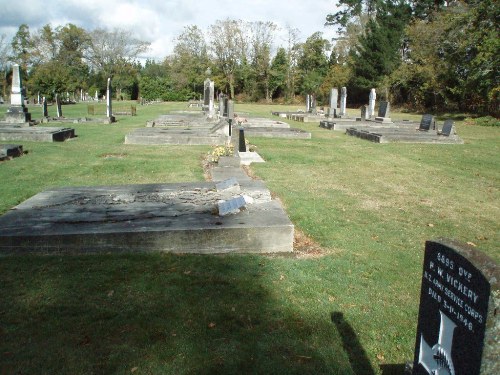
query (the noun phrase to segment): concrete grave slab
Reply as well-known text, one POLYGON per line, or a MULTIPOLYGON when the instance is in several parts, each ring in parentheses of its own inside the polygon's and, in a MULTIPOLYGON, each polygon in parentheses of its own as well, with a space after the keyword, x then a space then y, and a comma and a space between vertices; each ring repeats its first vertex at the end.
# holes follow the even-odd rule
POLYGON ((423 132, 408 125, 406 128, 384 127, 375 128, 369 127, 353 127, 346 130, 346 134, 378 143, 425 143, 448 144, 463 144, 463 140, 456 135, 442 135, 435 132, 423 132))
POLYGON ((52 142, 60 142, 75 137, 75 132, 73 128, 53 127, 46 127, 32 126, 30 127, 0 127, 0 141, 29 141, 52 142))
POLYGON ((271 199, 270 193, 261 181, 239 181, 242 195, 250 197, 252 204, 247 203, 244 211, 232 215, 218 216, 218 201, 235 198, 232 192, 217 192, 213 182, 56 188, 42 192, 15 207, 0 218, 0 254, 34 254, 144 252, 159 251, 180 253, 279 252, 291 252, 293 247, 293 226, 278 200, 271 199))
POLYGON ((245 130, 245 136, 250 137, 278 138, 301 139, 311 139, 311 133, 301 129, 293 128, 280 128, 258 127, 251 127, 246 129, 245 130))
POLYGON ((224 144, 227 139, 227 136, 220 134, 211 134, 205 131, 190 128, 176 129, 159 128, 152 127, 146 128, 139 128, 126 135, 125 140, 125 144, 163 145, 171 144, 182 145, 217 145, 224 144))

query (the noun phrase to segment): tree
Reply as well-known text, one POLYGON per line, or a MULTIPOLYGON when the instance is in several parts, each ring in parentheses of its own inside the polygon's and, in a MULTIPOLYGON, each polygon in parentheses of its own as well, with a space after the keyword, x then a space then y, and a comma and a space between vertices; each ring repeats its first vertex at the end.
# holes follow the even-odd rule
POLYGON ((301 46, 298 61, 298 69, 300 70, 302 80, 301 82, 302 94, 311 94, 315 96, 319 93, 319 89, 328 71, 328 66, 327 51, 330 47, 330 43, 322 37, 322 32, 316 32, 309 37, 301 46))
POLYGON ((295 96, 296 86, 297 64, 300 49, 299 38, 299 31, 298 29, 287 26, 286 48, 287 56, 287 67, 286 86, 285 97, 287 101, 292 101, 295 96))
POLYGON ((108 77, 113 79, 117 94, 117 96, 121 96, 121 90, 125 89, 130 92, 134 89, 128 84, 136 84, 138 79, 138 73, 136 68, 131 71, 131 67, 136 66, 135 61, 140 55, 148 50, 150 43, 133 38, 130 31, 115 29, 111 31, 103 29, 96 29, 89 34, 91 38, 89 47, 85 56, 93 69, 101 74, 105 81, 108 77), (132 74, 133 80, 130 80, 132 74))
POLYGON ((210 64, 208 56, 207 45, 202 31, 195 25, 185 27, 183 31, 176 39, 176 44, 174 48, 174 53, 172 59, 172 70, 173 78, 179 88, 189 88, 194 92, 201 92, 203 89, 203 83, 205 78, 205 72, 210 64))
POLYGON ((388 1, 378 6, 375 17, 369 19, 366 28, 366 32, 360 37, 358 47, 350 51, 351 57, 352 79, 350 84, 354 95, 350 95, 354 100, 368 90, 374 87, 378 87, 383 81, 384 77, 392 73, 398 66, 401 61, 401 52, 403 44, 404 30, 411 17, 411 8, 402 0, 398 0, 393 2, 388 1))
POLYGON ((282 47, 278 49, 278 50, 271 63, 269 83, 269 94, 272 100, 274 95, 279 96, 284 96, 286 90, 287 76, 288 71, 289 71, 287 55, 286 49, 282 47))
POLYGON ((217 20, 215 24, 209 27, 209 31, 211 42, 211 49, 214 55, 216 66, 220 69, 223 74, 227 84, 229 87, 230 97, 234 99, 235 93, 235 85, 236 79, 235 74, 238 67, 242 62, 246 56, 246 52, 248 44, 245 35, 246 24, 240 20, 224 19, 226 20, 217 20))
POLYGON ((265 22, 259 21, 250 24, 251 36, 250 47, 250 56, 253 73, 253 80, 257 83, 257 87, 262 89, 265 94, 265 98, 267 102, 271 102, 271 95, 269 86, 270 80, 271 56, 271 50, 274 38, 274 33, 278 27, 272 22, 265 22))
POLYGON ((6 34, 0 34, 0 70, 2 90, 4 100, 6 99, 7 93, 7 74, 9 69, 10 53, 11 55, 10 45, 7 40, 6 34))
POLYGON ((21 24, 19 28, 12 40, 11 45, 13 55, 12 56, 11 60, 19 64, 22 71, 25 75, 28 72, 31 65, 31 53, 33 44, 32 43, 30 36, 29 26, 25 24, 21 24))

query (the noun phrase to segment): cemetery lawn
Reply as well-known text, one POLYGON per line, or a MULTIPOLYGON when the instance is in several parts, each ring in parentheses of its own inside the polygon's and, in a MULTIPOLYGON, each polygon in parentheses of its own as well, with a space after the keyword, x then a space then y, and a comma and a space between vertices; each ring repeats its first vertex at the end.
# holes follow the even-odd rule
MULTIPOLYGON (((463 122, 457 124, 458 135, 466 141, 464 145, 378 144, 319 128, 317 124, 290 122, 294 126, 313 132, 310 140, 250 138, 267 164, 253 164, 250 169, 281 200, 297 229, 297 251, 290 255, 235 255, 213 256, 158 254, 137 254, 73 256, 0 256, 0 374, 229 374, 238 373, 287 374, 396 374, 413 355, 425 240, 447 237, 472 244, 500 262, 500 217, 500 127, 482 127, 463 122)), ((117 124, 48 124, 75 128, 78 138, 62 143, 22 142, 26 155, 0 164, 0 214, 47 188, 69 186, 203 181, 202 161, 210 146, 140 146, 123 144, 125 134, 172 109, 186 109, 185 102, 137 106, 137 117, 118 116, 117 124)), ((297 106, 236 105, 236 111, 271 117, 270 110, 296 110, 297 106)), ((86 105, 62 106, 65 117, 85 117, 86 105)), ((392 117, 419 120, 421 115, 396 114, 392 117)), ((30 107, 33 118, 40 118, 41 107, 30 107)))

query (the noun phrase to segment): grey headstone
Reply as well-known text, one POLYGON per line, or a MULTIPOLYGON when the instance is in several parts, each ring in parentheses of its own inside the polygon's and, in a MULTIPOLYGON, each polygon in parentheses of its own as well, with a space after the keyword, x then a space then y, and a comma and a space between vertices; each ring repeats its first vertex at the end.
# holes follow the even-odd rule
POLYGON ((234 102, 233 100, 229 100, 227 104, 228 106, 228 111, 227 109, 228 116, 227 114, 228 119, 234 119, 234 102))
POLYGON ((374 116, 375 112, 376 94, 376 92, 374 88, 372 88, 370 92, 369 98, 368 115, 369 118, 374 116))
POLYGON ((345 116, 346 114, 346 105, 347 95, 347 91, 346 87, 342 87, 341 90, 340 110, 339 116, 345 116))
POLYGON ((204 82, 204 102, 203 102, 205 106, 209 106, 210 102, 210 82, 211 82, 209 78, 207 78, 204 82))
POLYGON ((390 110, 390 106, 389 102, 385 101, 381 101, 380 104, 378 112, 378 117, 382 117, 387 118, 391 116, 389 116, 390 110))
POLYGON ((446 119, 444 123, 441 131, 440 134, 445 136, 449 136, 452 134, 454 126, 454 121, 450 119, 446 119))
POLYGON ((228 100, 229 100, 227 96, 225 96, 222 98, 223 104, 223 112, 222 116, 224 117, 228 117, 228 100))
POLYGON ((107 83, 107 91, 106 95, 107 107, 107 116, 108 118, 112 118, 113 114, 112 109, 112 93, 111 78, 108 78, 107 83))
POLYGON ((334 111, 338 109, 338 89, 336 88, 332 88, 330 94, 330 111, 329 113, 332 118, 334 115, 334 111))
POLYGON ((499 359, 500 347, 500 315, 497 311, 500 307, 500 269, 493 260, 474 248, 448 240, 426 241, 414 360, 413 375, 446 374, 461 375, 500 374, 500 363, 499 359))
POLYGON ((231 177, 216 184, 216 189, 218 192, 223 191, 239 192, 240 190, 240 186, 236 178, 232 177, 231 177))
POLYGON ((62 115, 62 110, 61 101, 57 93, 55 96, 56 105, 57 115, 58 118, 64 117, 62 115))
POLYGON ((229 214, 236 213, 240 212, 240 209, 246 205, 246 204, 245 200, 243 196, 239 196, 228 200, 219 202, 218 204, 218 208, 219 216, 224 216, 229 214))
POLYGON ((310 96, 308 93, 306 96, 306 113, 309 113, 310 109, 311 109, 310 96))
POLYGON ((419 128, 419 130, 426 131, 433 129, 435 129, 435 123, 434 116, 430 114, 424 114, 422 117, 419 128))
POLYGON ((42 100, 43 112, 43 117, 48 117, 48 109, 46 97, 44 96, 42 100))
POLYGON ((369 119, 370 116, 369 115, 368 106, 366 105, 362 105, 360 109, 361 113, 361 120, 365 120, 369 119))

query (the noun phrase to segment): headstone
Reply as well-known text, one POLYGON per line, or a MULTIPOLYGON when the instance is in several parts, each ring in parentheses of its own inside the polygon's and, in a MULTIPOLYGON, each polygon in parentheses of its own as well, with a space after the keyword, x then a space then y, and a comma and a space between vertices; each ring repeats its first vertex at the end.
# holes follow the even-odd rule
POLYGON ((227 118, 232 120, 234 117, 234 101, 232 100, 228 100, 227 105, 228 109, 227 110, 227 118))
POLYGON ((62 118, 62 112, 61 101, 57 93, 55 96, 55 97, 57 112, 57 116, 58 118, 62 118))
POLYGON ((29 123, 31 120, 31 115, 28 111, 25 105, 24 94, 24 89, 22 85, 22 81, 21 77, 20 68, 18 64, 12 65, 13 71, 11 91, 11 104, 6 113, 5 120, 8 123, 29 123))
POLYGON ((446 240, 426 241, 421 292, 413 371, 413 375, 429 375, 440 374, 457 375, 500 374, 500 315, 497 311, 500 307, 500 269, 493 260, 474 248, 446 240))
POLYGON ((227 96, 225 96, 222 98, 223 104, 223 117, 228 117, 228 102, 229 100, 227 96))
POLYGON ((41 104, 40 95, 40 94, 38 91, 37 98, 37 104, 41 104))
POLYGON ((381 101, 380 104, 377 117, 381 117, 386 118, 391 117, 389 116, 390 110, 390 103, 387 101, 381 101))
POLYGON ((306 96, 306 113, 309 113, 311 108, 310 97, 310 96, 308 93, 306 96))
POLYGON ((223 97, 225 96, 221 95, 219 97, 219 115, 220 117, 224 117, 224 102, 223 97))
POLYGON ((330 94, 330 102, 329 113, 329 117, 334 117, 337 109, 338 109, 338 89, 336 88, 332 88, 330 94))
POLYGON ((246 152, 246 143, 244 134, 244 130, 245 129, 241 128, 239 130, 239 144, 238 151, 241 152, 246 152))
POLYGON ((367 115, 369 119, 375 115, 376 92, 374 88, 372 88, 370 92, 369 98, 368 115, 367 115))
POLYGON ((219 216, 224 216, 229 214, 236 213, 240 212, 240 209, 246 205, 246 204, 245 200, 243 196, 238 196, 236 197, 226 201, 222 201, 218 202, 218 208, 219 216))
POLYGON ((310 106, 311 104, 310 112, 314 115, 318 114, 317 113, 317 108, 316 97, 314 94, 310 96, 310 106))
POLYGON ((46 97, 44 96, 42 99, 43 113, 43 117, 46 118, 48 117, 48 110, 46 97))
POLYGON ((361 120, 368 120, 370 117, 368 113, 369 113, 369 106, 365 105, 364 105, 360 107, 361 113, 361 120))
POLYGON ((211 82, 209 78, 207 78, 204 82, 204 100, 203 104, 208 107, 210 102, 210 82, 211 82))
POLYGON ((108 78, 107 82, 106 101, 107 105, 107 109, 106 114, 109 119, 112 119, 113 117, 112 106, 112 93, 111 78, 108 78))
POLYGON ((339 115, 342 116, 346 116, 346 105, 347 95, 347 91, 346 87, 342 87, 341 90, 340 108, 340 112, 339 115))
POLYGON ((446 119, 444 123, 441 132, 438 134, 445 136, 450 136, 453 132, 454 134, 453 128, 454 130, 454 121, 450 119, 446 119))
POLYGON ((94 100, 97 101, 98 101, 98 92, 96 89, 95 94, 94 100))
POLYGON ((422 117, 419 128, 419 130, 424 131, 428 131, 432 129, 435 129, 435 120, 433 115, 429 114, 424 114, 422 117))

